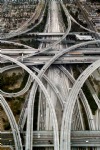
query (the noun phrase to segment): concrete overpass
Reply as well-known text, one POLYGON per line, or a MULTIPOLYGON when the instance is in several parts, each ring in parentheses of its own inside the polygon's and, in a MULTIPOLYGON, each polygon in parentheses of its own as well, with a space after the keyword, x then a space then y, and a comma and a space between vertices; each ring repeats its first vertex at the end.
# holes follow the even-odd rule
MULTIPOLYGON (((100 131, 71 131, 71 147, 90 147, 95 148, 95 147, 99 148, 100 146, 100 131)), ((33 147, 43 147, 47 148, 54 147, 53 138, 53 131, 33 131, 33 147)), ((13 136, 12 132, 1 132, 0 137, 0 144, 1 142, 2 146, 6 146, 7 145, 12 146, 10 145, 14 146, 14 143, 13 136)), ((25 138, 26 134, 27 133, 23 132, 22 131, 21 136, 23 140, 23 147, 25 143, 25 138)))

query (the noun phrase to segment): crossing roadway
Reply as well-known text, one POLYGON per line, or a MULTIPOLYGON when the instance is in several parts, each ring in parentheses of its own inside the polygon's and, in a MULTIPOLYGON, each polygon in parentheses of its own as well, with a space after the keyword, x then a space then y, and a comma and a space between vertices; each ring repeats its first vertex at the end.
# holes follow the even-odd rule
MULTIPOLYGON (((71 131, 71 146, 74 147, 98 147, 99 149, 100 145, 100 131, 71 131)), ((50 147, 54 147, 53 138, 53 131, 34 131, 33 134, 33 139, 34 139, 33 143, 33 147, 46 147, 46 148, 50 147)), ((14 143, 13 136, 12 132, 1 132, 0 137, 0 142, 2 146, 6 146, 7 145, 12 146, 10 145, 14 146, 14 143)), ((24 145, 26 133, 24 132, 22 132, 21 135, 23 138, 23 145, 24 145)))
MULTIPOLYGON (((12 56, 12 57, 15 56, 17 57, 17 55, 22 54, 27 54, 34 53, 37 51, 35 49, 31 48, 28 47, 28 51, 27 49, 19 49, 21 48, 17 49, 0 49, 1 54, 4 54, 12 56)), ((70 55, 80 55, 84 54, 91 55, 96 54, 94 55, 98 54, 99 56, 100 52, 99 48, 93 47, 95 48, 91 47, 93 48, 82 48, 74 50, 72 51, 74 52, 69 52, 70 55)), ((46 55, 50 56, 48 55, 54 55, 60 51, 56 50, 50 50, 52 51, 45 52, 41 54, 41 56, 46 55)))

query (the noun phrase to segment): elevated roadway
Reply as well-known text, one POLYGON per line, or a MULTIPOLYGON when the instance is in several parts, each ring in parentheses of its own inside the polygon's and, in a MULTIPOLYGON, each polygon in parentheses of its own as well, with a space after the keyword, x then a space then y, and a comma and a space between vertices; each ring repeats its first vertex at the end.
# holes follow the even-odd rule
MULTIPOLYGON (((46 37, 51 36, 58 36, 56 37, 62 36, 66 33, 62 32, 48 32, 50 33, 46 32, 47 33, 41 32, 32 32, 34 33, 30 32, 32 33, 27 33, 27 35, 32 36, 32 35, 35 36, 44 37, 48 36, 46 37)), ((87 32, 71 32, 67 35, 81 34, 83 34, 83 35, 87 32)))
MULTIPOLYGON (((86 84, 88 88, 89 89, 91 94, 97 105, 100 110, 100 101, 96 93, 96 92, 92 86, 89 80, 89 78, 86 82, 86 84)), ((83 70, 82 69, 78 67, 79 70, 82 74, 83 70)))
MULTIPOLYGON (((88 102, 86 97, 85 94, 84 95, 82 88, 79 93, 79 97, 84 107, 84 109, 86 113, 89 126, 90 131, 91 130, 95 130, 95 126, 92 113, 88 102)), ((58 66, 69 79, 70 80, 72 84, 74 84, 76 80, 74 78, 66 68, 61 65, 59 66, 58 66)))
MULTIPOLYGON (((13 56, 14 55, 18 56, 16 55, 23 54, 23 55, 26 54, 35 53, 36 51, 36 50, 32 48, 28 48, 28 50, 26 49, 22 49, 18 48, 20 49, 0 49, 0 53, 3 54, 7 54, 13 56)), ((96 47, 92 48, 82 48, 74 50, 72 51, 74 52, 69 52, 67 55, 69 54, 72 55, 78 55, 85 54, 89 55, 90 53, 90 55, 94 54, 97 55, 95 54, 100 54, 100 52, 99 48, 94 48, 96 47)), ((41 53, 41 56, 45 55, 49 56, 47 55, 54 55, 60 51, 58 50, 52 50, 47 52, 41 53)), ((63 55, 65 56, 67 54, 63 55)))
MULTIPOLYGON (((100 131, 71 131, 71 147, 94 147, 92 148, 96 147, 99 148, 100 146, 100 131)), ((46 148, 50 147, 54 147, 53 140, 53 131, 33 131, 33 147, 46 147, 46 148)), ((1 132, 0 137, 0 142, 2 145, 3 146, 9 145, 10 147, 10 145, 14 146, 13 136, 12 132, 1 132)), ((24 142, 26 134, 25 132, 22 132, 21 135, 23 138, 23 145, 24 147, 24 142)))
MULTIPOLYGON (((22 47, 26 49, 28 48, 32 48, 31 47, 20 43, 10 41, 0 40, 0 43, 5 45, 6 47, 6 44, 13 45, 11 46, 21 47, 22 49, 22 47)), ((0 49, 1 51, 1 47, 0 49)))
MULTIPOLYGON (((51 64, 82 64, 83 63, 90 64, 99 59, 100 58, 99 54, 97 57, 97 55, 91 56, 82 56, 81 55, 79 56, 80 55, 76 56, 71 55, 73 56, 67 55, 66 56, 62 56, 59 58, 54 62, 51 64)), ((52 57, 53 56, 37 56, 32 58, 28 58, 24 60, 23 61, 23 56, 21 61, 22 62, 26 65, 42 65, 46 64, 46 62, 50 60, 52 57)), ((2 59, 1 58, 1 63, 6 63, 10 62, 10 61, 2 59)), ((14 57, 12 58, 16 59, 16 57, 14 57)))

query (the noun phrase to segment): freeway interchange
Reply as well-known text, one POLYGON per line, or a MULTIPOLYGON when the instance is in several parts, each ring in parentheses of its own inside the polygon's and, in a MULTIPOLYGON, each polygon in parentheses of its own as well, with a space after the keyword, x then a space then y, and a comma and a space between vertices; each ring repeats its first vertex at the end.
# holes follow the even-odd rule
MULTIPOLYGON (((29 20, 26 21, 24 25, 23 25, 14 32, 0 38, 1 46, 3 43, 6 48, 0 48, 0 64, 1 62, 0 74, 7 71, 20 67, 26 71, 29 75, 28 79, 25 86, 18 92, 14 92, 10 93, 0 89, 0 103, 4 110, 7 116, 11 126, 11 132, 0 132, 0 141, 1 147, 6 146, 11 146, 18 150, 32 150, 33 147, 39 149, 43 148, 47 150, 65 150, 76 149, 85 147, 87 150, 89 146, 96 149, 100 148, 100 140, 99 133, 96 123, 99 127, 99 121, 94 118, 98 116, 95 116, 92 112, 92 110, 88 100, 82 88, 83 85, 88 78, 100 65, 100 33, 96 30, 92 30, 92 24, 87 21, 86 14, 84 18, 86 19, 89 28, 87 28, 82 25, 75 20, 68 10, 65 3, 61 0, 48 2, 46 1, 38 3, 34 13, 29 20), (22 107, 18 122, 17 123, 11 109, 6 100, 7 97, 12 98, 20 96, 25 94, 26 92, 28 93, 26 97, 25 101, 22 107), (41 37, 40 43, 37 49, 26 45, 14 42, 12 39, 16 37, 20 39, 20 35, 27 36, 37 36, 41 37), (84 41, 75 40, 72 43, 72 38, 76 36, 79 33, 79 37, 83 38, 81 34, 85 34, 84 32, 72 32, 71 29, 74 21, 80 28, 84 29, 94 36, 91 40, 82 40, 84 41), (48 8, 46 24, 43 33, 29 32, 36 27, 43 21, 45 14, 46 8, 48 8), (74 78, 74 73, 72 65, 79 65, 88 64, 89 66, 79 75, 77 79, 74 78), (34 131, 35 105, 37 90, 39 90, 37 121, 36 124, 37 124, 36 131, 34 131), (67 28, 62 15, 62 10, 64 14, 67 21, 67 28), (33 23, 33 27, 31 29, 27 29, 27 26, 31 23, 29 22, 33 23), (67 37, 70 39, 70 45, 68 42, 63 43, 64 40, 67 41, 67 37), (7 48, 7 46, 11 45, 17 48, 7 48), (83 112, 86 116, 84 118, 83 112), (39 7, 40 9, 39 13, 38 11, 39 7), (35 21, 38 19, 38 22, 35 21), (73 37, 70 35, 74 35, 73 37)), ((98 111, 100 107, 98 102, 94 99, 97 103, 98 111)), ((77 5, 81 5, 78 0, 77 5)), ((94 91, 94 92, 96 96, 96 92, 94 91)), ((83 36, 86 38, 86 35, 83 36)))

